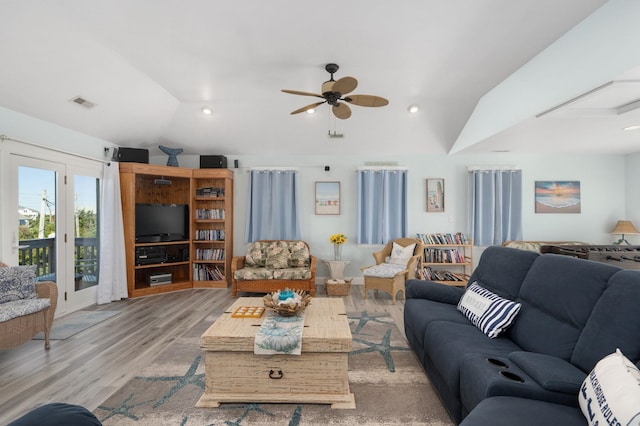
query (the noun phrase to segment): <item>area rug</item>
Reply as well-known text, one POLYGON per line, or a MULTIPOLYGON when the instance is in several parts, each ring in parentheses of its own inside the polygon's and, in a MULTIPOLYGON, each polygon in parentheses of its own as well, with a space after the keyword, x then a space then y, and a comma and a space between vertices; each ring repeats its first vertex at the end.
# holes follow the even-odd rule
POLYGON ((388 314, 370 314, 365 311, 348 314, 353 339, 353 349, 349 356, 349 373, 350 391, 355 394, 356 409, 332 409, 330 405, 308 404, 279 404, 233 403, 223 404, 218 408, 195 408, 196 403, 204 391, 204 355, 199 346, 199 337, 216 318, 208 318, 173 343, 156 357, 154 361, 97 408, 94 412, 104 425, 174 425, 178 426, 215 425, 288 425, 414 425, 449 426, 454 424, 446 413, 404 336, 388 314))
MULTIPOLYGON (((118 314, 118 311, 87 311, 79 310, 64 316, 60 318, 54 319, 50 334, 50 340, 64 340, 76 334, 97 324, 118 314)), ((44 340, 44 333, 42 331, 33 338, 39 340, 44 340)))

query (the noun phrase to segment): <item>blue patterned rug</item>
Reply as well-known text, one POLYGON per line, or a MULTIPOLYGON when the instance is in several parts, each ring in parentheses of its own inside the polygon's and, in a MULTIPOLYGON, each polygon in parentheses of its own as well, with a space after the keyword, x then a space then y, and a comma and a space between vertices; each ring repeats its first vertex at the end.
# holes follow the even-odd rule
POLYGON ((104 425, 168 425, 185 426, 208 425, 284 425, 288 426, 317 425, 414 425, 447 426, 453 425, 428 381, 412 350, 390 316, 365 312, 348 314, 353 339, 353 349, 349 356, 349 379, 351 392, 355 395, 356 409, 331 409, 330 405, 308 404, 271 404, 237 403, 223 404, 218 408, 196 408, 195 404, 204 391, 204 355, 199 346, 199 337, 216 318, 208 318, 166 349, 147 367, 98 407, 94 412, 104 425))

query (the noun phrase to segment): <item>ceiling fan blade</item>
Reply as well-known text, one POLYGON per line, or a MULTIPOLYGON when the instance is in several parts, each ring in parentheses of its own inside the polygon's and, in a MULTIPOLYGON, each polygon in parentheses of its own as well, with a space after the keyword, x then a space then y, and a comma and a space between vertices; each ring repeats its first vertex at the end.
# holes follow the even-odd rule
POLYGON ((352 92, 357 87, 358 83, 356 79, 352 77, 347 76, 337 80, 333 85, 332 90, 334 92, 338 92, 343 95, 352 92))
POLYGON ((321 102, 319 102, 308 105, 298 109, 290 113, 291 115, 300 113, 314 108, 320 105, 325 103, 325 101, 321 102))
POLYGON ((308 92, 298 91, 294 90, 282 89, 280 90, 285 93, 299 95, 308 96, 312 96, 316 97, 323 98, 323 96, 319 94, 308 92))
POLYGON ((343 100, 352 104, 360 106, 369 107, 379 107, 387 105, 390 102, 386 99, 378 96, 368 95, 352 95, 344 98, 343 100))
POLYGON ((351 115, 351 110, 348 105, 342 103, 340 104, 334 105, 332 109, 333 113, 337 118, 342 119, 346 119, 350 117, 351 115))

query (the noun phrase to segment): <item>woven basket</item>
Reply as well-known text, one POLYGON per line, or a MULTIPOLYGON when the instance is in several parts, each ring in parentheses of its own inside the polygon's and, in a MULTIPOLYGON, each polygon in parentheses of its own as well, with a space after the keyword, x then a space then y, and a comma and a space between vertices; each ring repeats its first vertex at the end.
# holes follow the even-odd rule
POLYGON ((328 297, 329 296, 345 296, 349 295, 351 284, 351 280, 345 280, 345 283, 331 283, 327 281, 325 284, 328 297))
POLYGON ((293 289, 292 291, 298 294, 301 298, 300 303, 298 304, 292 303, 279 305, 277 300, 278 298, 279 291, 266 294, 263 298, 264 305, 265 307, 273 310, 280 315, 285 316, 292 316, 306 309, 306 308, 311 302, 312 297, 303 290, 299 289, 293 289))

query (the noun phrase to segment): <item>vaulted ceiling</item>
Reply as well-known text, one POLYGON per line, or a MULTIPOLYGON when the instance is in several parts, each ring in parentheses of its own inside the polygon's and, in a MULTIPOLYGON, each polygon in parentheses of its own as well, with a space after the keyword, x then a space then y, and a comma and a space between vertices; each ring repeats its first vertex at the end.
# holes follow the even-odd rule
MULTIPOLYGON (((150 148, 154 152, 159 144, 183 148, 185 153, 238 155, 257 154, 315 155, 339 151, 342 155, 450 152, 480 100, 518 70, 531 65, 533 59, 608 2, 601 0, 409 0, 396 1, 364 0, 310 2, 295 0, 252 0, 232 1, 202 0, 64 0, 3 0, 0 30, 0 106, 128 147, 150 148), (337 120, 327 105, 319 106, 314 114, 289 114, 318 98, 281 93, 281 88, 320 93, 321 84, 330 77, 324 66, 331 61, 341 66, 334 78, 354 76, 359 82, 353 93, 378 95, 389 99, 389 105, 378 108, 353 106, 351 119, 337 120), (96 105, 88 109, 71 100, 78 96, 96 105), (417 114, 409 114, 407 109, 412 103, 421 106, 417 114), (206 117, 200 109, 208 105, 214 113, 206 117), (341 138, 328 138, 328 132, 345 135, 341 138)), ((550 104, 517 123, 487 134, 455 151, 477 153, 507 150, 514 152, 602 152, 605 139, 611 152, 635 152, 634 140, 612 144, 612 124, 603 125, 621 104, 606 97, 618 91, 628 104, 640 99, 636 84, 610 84, 598 99, 584 96, 569 105, 572 109, 589 108, 589 128, 579 128, 577 115, 550 104), (553 108, 544 122, 535 116, 553 108)), ((609 79, 636 80, 632 69, 626 74, 609 79)), ((583 93, 574 93, 561 104, 583 93)))

